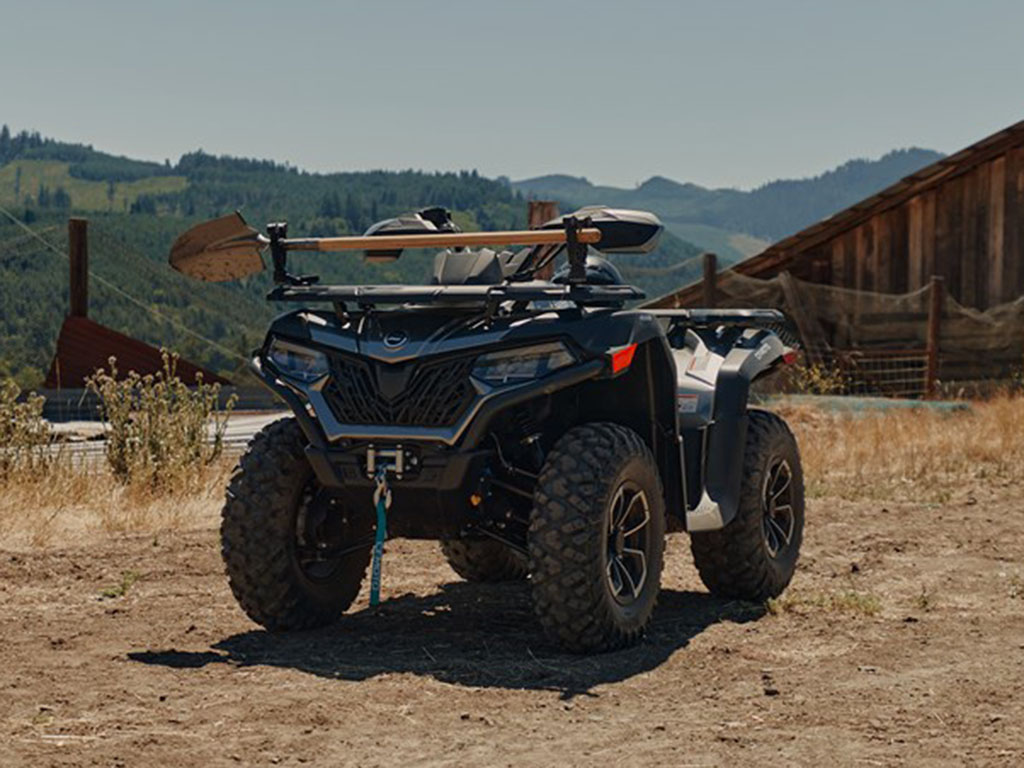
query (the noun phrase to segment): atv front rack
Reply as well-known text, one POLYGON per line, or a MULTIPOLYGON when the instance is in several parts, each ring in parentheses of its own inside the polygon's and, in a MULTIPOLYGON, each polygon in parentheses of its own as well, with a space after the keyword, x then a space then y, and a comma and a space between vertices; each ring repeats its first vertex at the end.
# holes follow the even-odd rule
POLYGON ((359 286, 279 285, 268 293, 267 300, 287 302, 331 302, 338 303, 353 302, 361 306, 381 304, 429 303, 474 304, 499 304, 503 302, 564 301, 585 304, 617 303, 645 298, 645 294, 634 286, 624 285, 553 284, 543 281, 492 285, 424 285, 420 286, 390 285, 359 286))

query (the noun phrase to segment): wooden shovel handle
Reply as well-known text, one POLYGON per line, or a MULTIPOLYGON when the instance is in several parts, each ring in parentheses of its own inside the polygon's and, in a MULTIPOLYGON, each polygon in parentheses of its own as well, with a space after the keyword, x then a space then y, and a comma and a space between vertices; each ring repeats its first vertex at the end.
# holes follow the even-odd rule
MULTIPOLYGON (((457 233, 445 234, 361 236, 322 238, 287 239, 282 242, 287 250, 335 251, 356 250, 394 250, 415 248, 468 247, 487 245, 530 245, 566 243, 566 231, 562 229, 541 230, 457 233)), ((578 239, 581 243, 594 244, 601 240, 601 231, 596 228, 586 228, 579 231, 578 239)))

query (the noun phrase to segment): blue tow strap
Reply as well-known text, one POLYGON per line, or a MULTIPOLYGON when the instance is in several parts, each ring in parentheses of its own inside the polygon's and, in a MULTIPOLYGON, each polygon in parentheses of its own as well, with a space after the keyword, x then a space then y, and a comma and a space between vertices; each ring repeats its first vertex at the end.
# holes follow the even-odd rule
POLYGON ((370 601, 371 608, 379 605, 380 598, 381 568, 384 544, 387 537, 387 527, 386 512, 391 503, 391 493, 387 481, 387 469, 384 465, 375 472, 375 488, 373 498, 376 509, 376 530, 372 561, 370 601))

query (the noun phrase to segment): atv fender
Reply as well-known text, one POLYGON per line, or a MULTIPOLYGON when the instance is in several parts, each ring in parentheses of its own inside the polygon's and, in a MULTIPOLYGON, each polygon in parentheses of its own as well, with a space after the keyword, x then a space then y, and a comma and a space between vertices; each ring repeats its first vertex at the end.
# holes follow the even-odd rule
MULTIPOLYGON (((704 458, 704 481, 699 502, 686 512, 686 526, 689 531, 718 530, 727 525, 737 514, 742 477, 748 422, 747 407, 751 382, 775 368, 783 358, 787 348, 776 335, 767 331, 750 329, 722 359, 715 378, 710 420, 705 433, 704 458)), ((685 378, 679 392, 685 396, 685 378)))

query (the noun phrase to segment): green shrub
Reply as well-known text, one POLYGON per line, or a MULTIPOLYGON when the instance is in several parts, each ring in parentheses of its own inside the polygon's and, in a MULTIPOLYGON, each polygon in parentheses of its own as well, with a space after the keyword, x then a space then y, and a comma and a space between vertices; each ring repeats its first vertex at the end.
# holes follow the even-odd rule
POLYGON ((221 455, 227 418, 235 403, 235 396, 230 397, 222 410, 218 405, 220 384, 205 384, 198 376, 196 386, 190 387, 179 378, 176 371, 178 357, 162 349, 163 371, 143 376, 133 371, 120 379, 115 358, 109 360, 110 372, 100 368, 85 384, 99 397, 102 415, 107 423, 106 458, 113 475, 123 483, 143 483, 155 489, 182 487, 195 478, 198 470, 212 463, 221 455))
POLYGON ((50 463, 52 456, 48 448, 50 441, 49 427, 41 415, 45 398, 32 393, 22 402, 17 402, 22 390, 11 378, 0 381, 0 482, 5 482, 16 474, 41 471, 50 463))
POLYGON ((817 363, 802 363, 790 367, 791 385, 794 391, 799 394, 826 395, 843 394, 847 388, 846 378, 840 369, 836 366, 817 363))

